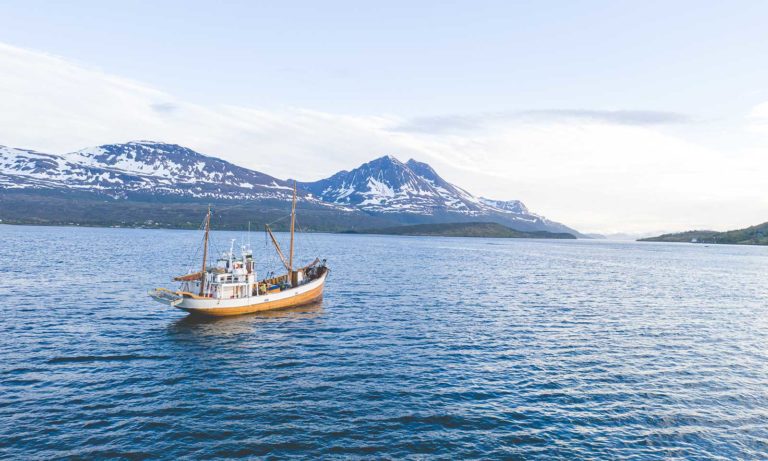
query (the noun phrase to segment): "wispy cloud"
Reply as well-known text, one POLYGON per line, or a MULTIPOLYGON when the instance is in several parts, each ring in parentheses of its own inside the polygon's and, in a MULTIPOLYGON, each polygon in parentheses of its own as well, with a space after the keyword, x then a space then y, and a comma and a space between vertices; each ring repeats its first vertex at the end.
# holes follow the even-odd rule
POLYGON ((169 102, 162 102, 158 103, 151 103, 150 106, 155 112, 169 114, 175 112, 180 109, 180 106, 177 104, 169 102))
POLYGON ((686 114, 675 112, 647 110, 556 110, 543 110, 520 112, 522 116, 540 117, 553 119, 570 119, 593 120, 602 122, 626 125, 638 125, 642 126, 651 125, 659 125, 689 123, 693 121, 692 117, 686 114))
POLYGON ((390 128, 394 131, 420 133, 432 133, 441 134, 453 131, 468 131, 480 129, 496 123, 505 122, 522 122, 563 121, 594 122, 623 125, 643 126, 691 123, 694 119, 686 114, 675 112, 647 110, 591 110, 569 109, 550 109, 548 110, 536 110, 459 115, 448 115, 414 118, 390 128))

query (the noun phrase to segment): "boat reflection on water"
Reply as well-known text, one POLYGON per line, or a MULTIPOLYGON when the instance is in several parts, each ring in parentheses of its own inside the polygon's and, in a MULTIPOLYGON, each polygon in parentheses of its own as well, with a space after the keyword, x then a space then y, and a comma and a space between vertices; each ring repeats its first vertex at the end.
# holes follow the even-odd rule
POLYGON ((318 318, 323 313, 323 305, 322 300, 314 303, 296 307, 254 313, 246 315, 223 317, 214 317, 199 315, 189 315, 172 322, 168 328, 170 333, 199 333, 215 335, 233 335, 251 333, 255 324, 266 322, 281 321, 297 321, 318 318))

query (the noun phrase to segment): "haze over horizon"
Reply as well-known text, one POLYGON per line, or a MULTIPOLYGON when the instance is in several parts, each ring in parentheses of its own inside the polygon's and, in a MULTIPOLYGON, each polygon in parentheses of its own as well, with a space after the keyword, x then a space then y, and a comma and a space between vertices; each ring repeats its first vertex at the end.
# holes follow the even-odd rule
POLYGON ((729 230, 768 221, 768 92, 764 45, 768 40, 768 2, 743 2, 735 5, 681 1, 668 3, 551 2, 528 5, 504 2, 464 2, 451 4, 394 2, 368 10, 352 2, 309 3, 291 2, 276 6, 234 2, 212 7, 200 2, 136 2, 114 5, 83 1, 55 4, 34 1, 0 3, 4 25, 0 39, 0 145, 63 153, 94 145, 148 139, 178 144, 275 176, 311 182, 386 154, 428 162, 446 179, 478 195, 506 200, 519 199, 534 211, 584 232, 652 233, 696 229, 729 230))

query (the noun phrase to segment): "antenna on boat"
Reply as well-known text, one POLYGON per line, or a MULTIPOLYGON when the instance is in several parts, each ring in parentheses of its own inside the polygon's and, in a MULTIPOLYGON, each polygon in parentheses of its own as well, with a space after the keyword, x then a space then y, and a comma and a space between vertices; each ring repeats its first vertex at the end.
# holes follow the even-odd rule
POLYGON ((293 267, 294 245, 294 230, 295 226, 296 206, 296 181, 294 180, 293 190, 292 207, 291 213, 290 234, 289 262, 289 276, 291 279, 291 283, 293 286, 293 267))
POLYGON ((203 253, 203 257, 201 275, 200 290, 199 295, 203 297, 205 285, 205 278, 207 257, 210 226, 211 210, 211 206, 209 205, 206 217, 205 224, 205 231, 203 253))

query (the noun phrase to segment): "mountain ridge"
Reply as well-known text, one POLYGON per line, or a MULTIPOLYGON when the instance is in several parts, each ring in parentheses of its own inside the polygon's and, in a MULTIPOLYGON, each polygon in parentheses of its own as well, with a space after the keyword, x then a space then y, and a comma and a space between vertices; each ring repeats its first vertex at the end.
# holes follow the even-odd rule
POLYGON ((62 188, 97 191, 114 198, 126 198, 130 195, 150 193, 161 196, 166 195, 197 198, 275 198, 284 196, 292 189, 287 182, 262 173, 244 168, 218 158, 204 155, 180 145, 145 141, 133 141, 123 144, 111 144, 88 148, 60 155, 0 146, 0 187, 30 188, 62 188))
MULTIPOLYGON (((277 211, 287 206, 291 199, 293 182, 233 164, 217 157, 203 154, 178 144, 141 140, 91 147, 64 154, 51 154, 31 150, 0 146, 0 194, 22 196, 36 207, 45 208, 45 197, 73 198, 79 200, 108 201, 118 208, 124 203, 158 202, 168 206, 174 203, 240 203, 251 208, 266 207, 277 211)), ((530 212, 519 200, 503 201, 478 197, 443 179, 429 164, 410 159, 405 164, 390 154, 373 159, 351 170, 342 170, 327 178, 309 182, 296 182, 300 207, 316 211, 318 216, 324 213, 340 221, 336 226, 351 220, 358 229, 369 219, 372 226, 467 221, 498 222, 522 231, 565 232, 580 235, 573 229, 530 212)), ((23 209, 17 209, 13 216, 0 216, 0 220, 46 222, 45 209, 33 218, 25 215, 23 209)), ((5 199, 7 206, 14 208, 12 200, 5 199)))

